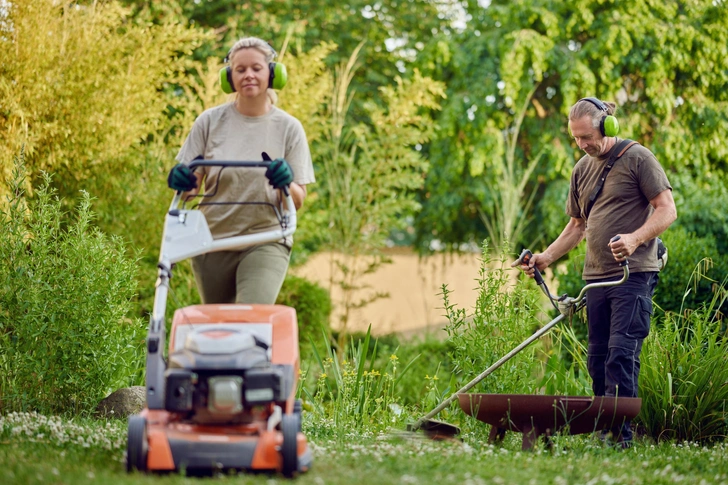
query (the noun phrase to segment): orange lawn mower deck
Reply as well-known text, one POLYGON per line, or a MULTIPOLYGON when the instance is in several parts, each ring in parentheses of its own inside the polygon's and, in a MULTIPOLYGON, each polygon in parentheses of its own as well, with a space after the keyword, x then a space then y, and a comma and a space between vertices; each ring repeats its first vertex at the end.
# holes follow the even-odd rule
MULTIPOLYGON (((177 193, 166 218, 153 311, 147 338, 147 357, 146 378, 147 406, 140 414, 130 416, 128 424, 127 470, 149 472, 210 472, 229 469, 276 472, 290 478, 311 468, 312 456, 306 438, 301 432, 301 403, 295 399, 299 369, 298 325, 295 309, 280 305, 213 304, 190 306, 176 310, 171 328, 167 358, 163 356, 165 337, 164 313, 173 263, 207 252, 240 248, 284 238, 295 231, 295 210, 290 195, 286 193, 287 208, 281 217, 281 228, 264 233, 213 240, 203 214, 198 210, 178 209, 182 194, 177 193)), ((265 162, 223 162, 201 161, 190 165, 220 165, 236 167, 263 167, 265 162)))

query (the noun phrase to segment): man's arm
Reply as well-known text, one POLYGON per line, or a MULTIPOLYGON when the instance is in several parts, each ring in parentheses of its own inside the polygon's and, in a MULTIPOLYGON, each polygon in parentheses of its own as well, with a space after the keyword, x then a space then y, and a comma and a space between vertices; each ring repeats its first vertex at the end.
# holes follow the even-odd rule
POLYGON ((677 218, 677 212, 671 189, 666 189, 651 200, 650 203, 655 210, 652 214, 639 229, 629 234, 619 234, 620 238, 616 241, 609 243, 612 252, 615 256, 616 261, 622 260, 616 255, 621 254, 623 258, 630 256, 639 246, 663 233, 677 218))
MULTIPOLYGON (((580 218, 574 218, 572 217, 556 240, 542 253, 538 253, 534 254, 529 265, 521 265, 525 273, 532 277, 534 274, 534 266, 541 271, 570 251, 582 241, 585 235, 586 228, 585 221, 580 218)), ((516 260, 511 266, 516 266, 518 262, 516 260)))

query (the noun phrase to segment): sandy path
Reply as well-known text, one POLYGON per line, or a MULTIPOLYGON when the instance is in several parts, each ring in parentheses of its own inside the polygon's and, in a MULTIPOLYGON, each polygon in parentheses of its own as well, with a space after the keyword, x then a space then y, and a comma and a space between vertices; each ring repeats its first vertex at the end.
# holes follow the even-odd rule
MULTIPOLYGON (((420 334, 424 332, 439 333, 447 322, 442 308, 441 287, 445 282, 452 292, 450 300, 470 312, 476 300, 475 286, 480 264, 478 253, 458 256, 436 256, 420 258, 408 249, 398 249, 388 252, 394 263, 384 265, 376 272, 363 277, 362 282, 379 291, 388 292, 390 296, 371 303, 360 309, 353 310, 348 327, 352 330, 366 331, 368 325, 372 324, 372 332, 379 335, 389 333, 420 334)), ((330 264, 331 255, 326 252, 316 255, 302 267, 292 268, 292 273, 317 282, 324 287, 330 289, 334 303, 341 300, 341 290, 336 286, 329 288, 330 264)), ((334 328, 340 327, 340 312, 335 308, 331 321, 334 328)))

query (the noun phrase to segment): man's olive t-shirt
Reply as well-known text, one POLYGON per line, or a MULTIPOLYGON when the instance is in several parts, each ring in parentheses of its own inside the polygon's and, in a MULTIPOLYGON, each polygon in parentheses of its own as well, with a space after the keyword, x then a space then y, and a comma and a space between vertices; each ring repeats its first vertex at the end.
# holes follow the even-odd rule
MULTIPOLYGON (((283 158, 292 166, 295 182, 304 185, 316 182, 309 148, 304 130, 300 122, 294 117, 274 106, 264 115, 256 117, 245 116, 238 112, 232 102, 204 111, 196 120, 176 159, 183 164, 189 164, 192 160, 201 155, 207 160, 242 161, 262 161, 262 151, 267 153, 272 159, 283 158)), ((265 168, 234 168, 204 167, 206 197, 202 199, 202 204, 215 203, 201 206, 214 239, 218 239, 267 231, 280 226, 272 205, 277 207, 279 203, 277 191, 273 189, 264 175, 265 168), (271 204, 234 204, 240 201, 271 204)))
MULTIPOLYGON (((649 204, 652 199, 665 190, 672 188, 663 169, 652 153, 646 148, 637 144, 632 146, 616 161, 605 180, 603 188, 596 199, 587 219, 586 212, 588 200, 603 172, 606 162, 621 140, 618 139, 611 151, 600 157, 585 156, 578 161, 572 173, 569 195, 566 206, 566 212, 571 218, 586 219, 586 231, 587 249, 583 273, 583 280, 591 280, 620 275, 624 272, 615 260, 608 245, 611 238, 618 234, 632 233, 643 225, 655 209, 649 204)), ((639 246, 629 258, 630 272, 658 272, 656 239, 639 246)))

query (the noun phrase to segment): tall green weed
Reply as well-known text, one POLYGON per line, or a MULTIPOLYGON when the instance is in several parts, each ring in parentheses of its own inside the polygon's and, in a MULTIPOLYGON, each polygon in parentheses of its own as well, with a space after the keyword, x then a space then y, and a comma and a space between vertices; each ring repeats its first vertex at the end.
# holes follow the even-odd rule
POLYGON ((638 420, 655 439, 669 439, 695 441, 722 439, 728 435, 728 339, 724 321, 718 318, 715 310, 728 300, 727 276, 717 288, 711 301, 693 310, 679 313, 666 312, 664 323, 655 327, 644 343, 641 359, 640 392, 642 407, 638 420))
MULTIPOLYGON (((451 358, 459 378, 464 383, 471 380, 530 336, 542 325, 539 316, 541 312, 542 295, 529 278, 519 276, 514 278, 515 270, 508 265, 512 259, 505 246, 497 260, 491 256, 488 241, 484 240, 482 247, 481 265, 475 289, 478 294, 472 314, 450 302, 451 291, 443 284, 442 293, 448 323, 446 327, 449 342, 453 347, 451 358)), ((538 343, 524 349, 474 388, 475 392, 492 393, 532 393, 538 391, 535 377, 539 368, 537 356, 538 343)))
POLYGON ((141 320, 129 320, 126 316, 136 289, 136 260, 128 257, 121 238, 108 237, 92 226, 91 197, 84 192, 73 214, 63 213, 62 202, 50 187, 51 177, 46 174, 32 201, 24 193, 25 170, 21 160, 17 159, 7 202, 0 214, 3 229, 0 233, 0 408, 9 411, 37 411, 43 413, 83 412, 92 410, 101 398, 119 387, 127 386, 143 360, 144 326, 141 320))
POLYGON ((304 375, 299 386, 299 395, 304 398, 313 414, 310 421, 313 425, 312 431, 319 437, 341 438, 352 432, 356 434, 368 431, 380 431, 394 423, 401 423, 406 418, 400 397, 399 387, 401 379, 408 371, 417 357, 404 364, 399 361, 396 351, 382 359, 378 358, 377 341, 373 340, 369 329, 363 338, 357 340, 351 339, 340 354, 328 344, 332 337, 324 330, 323 341, 327 343, 325 354, 321 355, 312 344, 317 369, 308 369, 303 372, 314 372, 315 382, 312 390, 305 384, 310 376, 304 375))
POLYGON ((551 395, 584 396, 592 394, 591 381, 587 368, 587 349, 585 343, 579 336, 572 325, 565 322, 553 329, 553 344, 547 352, 548 357, 544 367, 544 373, 539 385, 544 394, 551 395))

